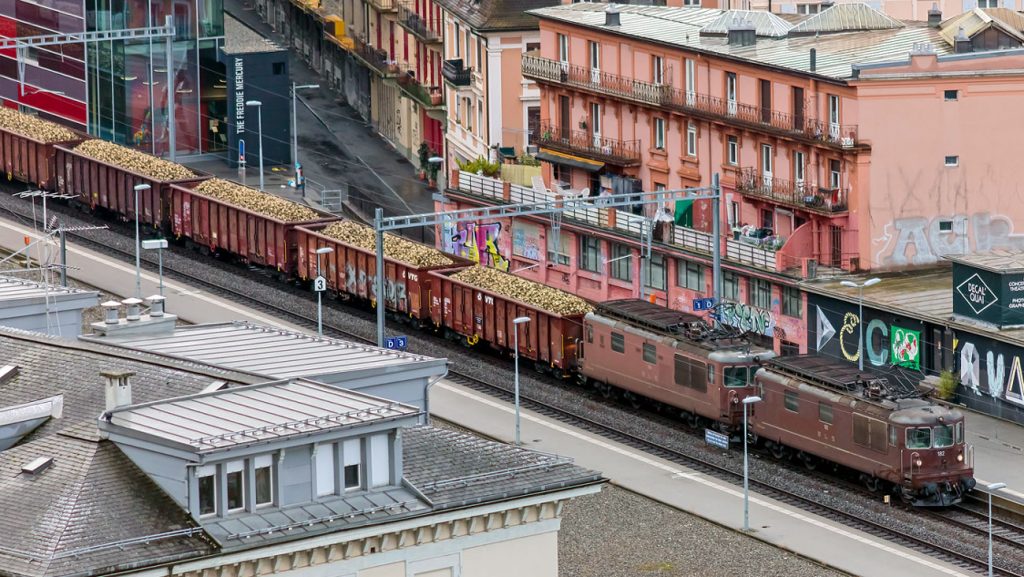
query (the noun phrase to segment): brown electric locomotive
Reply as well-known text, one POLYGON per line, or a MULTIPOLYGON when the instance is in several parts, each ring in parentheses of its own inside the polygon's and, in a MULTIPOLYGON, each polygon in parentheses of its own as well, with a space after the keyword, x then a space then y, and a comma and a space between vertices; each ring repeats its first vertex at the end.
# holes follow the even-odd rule
POLYGON ((753 405, 750 420, 752 434, 780 459, 793 454, 812 469, 820 461, 828 461, 855 471, 869 489, 877 491, 887 487, 894 488, 903 500, 916 506, 947 506, 959 502, 964 494, 974 488, 972 447, 964 440, 964 414, 924 398, 911 377, 899 370, 858 369, 856 365, 816 355, 801 355, 771 359, 754 377, 762 401, 753 405))
POLYGON ((695 428, 710 420, 719 429, 732 431, 742 423, 742 399, 754 392, 753 377, 759 362, 775 356, 772 351, 751 346, 736 334, 713 329, 699 317, 637 299, 625 299, 600 303, 584 319, 583 338, 578 348, 578 379, 609 395, 621 389, 626 399, 638 404, 643 397, 680 411, 683 417, 695 428))

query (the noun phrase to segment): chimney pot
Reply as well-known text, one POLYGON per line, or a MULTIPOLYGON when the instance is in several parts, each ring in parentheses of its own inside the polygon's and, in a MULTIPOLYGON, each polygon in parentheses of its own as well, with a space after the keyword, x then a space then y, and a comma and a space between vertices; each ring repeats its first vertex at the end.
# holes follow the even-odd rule
POLYGON ((964 28, 960 26, 954 40, 954 53, 968 53, 973 52, 973 45, 970 39, 966 34, 964 28))
POLYGON ((132 404, 131 378, 136 373, 128 371, 111 370, 109 371, 101 371, 101 375, 106 379, 105 392, 105 397, 106 401, 105 408, 109 411, 132 404))
POLYGON ((610 3, 607 7, 605 11, 606 20, 605 23, 606 26, 620 26, 620 14, 618 8, 614 3, 610 3))
POLYGON ((160 295, 153 295, 145 299, 150 309, 150 317, 162 317, 164 313, 165 302, 166 298, 160 295))
POLYGON ((110 324, 114 325, 118 324, 119 320, 118 316, 121 303, 114 301, 108 301, 101 304, 104 310, 105 316, 104 324, 110 324))
POLYGON ((142 300, 133 297, 131 298, 125 299, 121 302, 126 306, 126 319, 129 321, 138 321, 141 317, 141 308, 142 300))
POLYGON ((927 22, 930 27, 939 27, 941 23, 942 19, 942 13, 939 8, 937 3, 933 3, 931 8, 927 11, 927 22))

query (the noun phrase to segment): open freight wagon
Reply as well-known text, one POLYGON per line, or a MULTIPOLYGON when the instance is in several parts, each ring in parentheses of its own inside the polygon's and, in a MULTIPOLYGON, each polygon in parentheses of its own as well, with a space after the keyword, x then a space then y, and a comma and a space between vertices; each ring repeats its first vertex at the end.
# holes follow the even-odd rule
POLYGON ((299 247, 297 227, 340 220, 336 216, 321 212, 322 218, 304 221, 285 221, 252 211, 203 194, 195 189, 201 182, 186 183, 175 183, 170 186, 166 198, 170 220, 170 232, 174 237, 188 239, 197 245, 211 250, 232 253, 244 262, 277 270, 285 277, 292 277, 297 273, 299 247))
POLYGON ((0 128, 0 157, 8 180, 17 180, 37 187, 43 190, 53 190, 57 185, 55 171, 55 157, 57 145, 71 146, 85 139, 86 135, 78 135, 74 139, 57 142, 51 142, 5 130, 0 128))
MULTIPOLYGON (((328 287, 345 296, 368 301, 375 301, 376 252, 321 233, 328 223, 297 227, 298 242, 301 247, 298 258, 298 278, 311 279, 316 276, 316 249, 329 246, 334 252, 321 255, 321 273, 327 279, 328 287)), ((442 266, 419 266, 386 256, 384 260, 385 294, 385 309, 426 324, 430 318, 431 270, 461 268, 475 265, 472 261, 448 254, 444 254, 452 262, 442 266)), ((424 244, 423 246, 432 250, 437 250, 424 244)))
POLYGON ((101 208, 118 215, 126 220, 135 220, 135 185, 147 184, 150 188, 139 192, 139 221, 165 231, 169 221, 164 200, 168 196, 170 187, 175 184, 198 184, 211 176, 193 171, 196 177, 179 180, 160 180, 134 172, 126 168, 99 160, 76 150, 70 145, 55 145, 56 192, 69 195, 77 195, 74 201, 86 204, 92 209, 101 208))
POLYGON ((563 315, 545 310, 535 305, 511 299, 488 290, 480 288, 451 277, 462 269, 431 270, 432 286, 430 313, 433 323, 464 337, 469 344, 485 343, 498 350, 511 351, 514 347, 513 320, 518 317, 530 317, 530 322, 519 325, 519 357, 533 360, 542 368, 550 368, 564 375, 575 369, 577 344, 582 336, 582 325, 584 314, 563 315))

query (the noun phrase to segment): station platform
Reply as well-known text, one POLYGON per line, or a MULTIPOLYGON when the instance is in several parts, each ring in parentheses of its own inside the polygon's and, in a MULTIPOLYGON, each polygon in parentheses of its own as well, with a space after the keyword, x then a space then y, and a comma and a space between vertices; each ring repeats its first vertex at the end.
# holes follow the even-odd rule
POLYGON ((1007 488, 997 491, 999 497, 1024 506, 1024 426, 990 417, 966 410, 966 439, 974 448, 975 472, 979 490, 986 485, 997 482, 1006 483, 1007 488))

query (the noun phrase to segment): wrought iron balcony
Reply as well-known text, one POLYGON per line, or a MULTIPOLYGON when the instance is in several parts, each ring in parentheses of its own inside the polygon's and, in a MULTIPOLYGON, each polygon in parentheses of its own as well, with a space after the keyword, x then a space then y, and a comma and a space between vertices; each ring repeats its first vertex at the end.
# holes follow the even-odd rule
POLYGON ((415 78, 414 71, 410 70, 403 74, 399 74, 395 79, 403 91, 409 96, 417 101, 423 106, 429 108, 443 108, 444 105, 441 90, 437 87, 428 87, 423 85, 415 78))
POLYGON ((522 58, 521 68, 523 76, 539 82, 572 87, 590 92, 628 100, 649 106, 681 111, 694 116, 821 143, 842 148, 852 148, 858 144, 857 126, 836 124, 807 118, 803 116, 744 104, 696 92, 681 90, 670 86, 641 81, 585 67, 557 61, 526 53, 522 58))
POLYGON ((369 67, 382 76, 395 76, 400 70, 397 63, 389 59, 386 51, 374 47, 362 38, 356 38, 354 43, 355 45, 354 55, 369 67))
POLYGON ((398 7, 398 21, 399 25, 406 29, 424 43, 443 43, 443 38, 441 32, 443 24, 442 20, 438 19, 428 19, 424 18, 407 5, 401 4, 398 7))
POLYGON ((641 158, 640 140, 625 141, 599 136, 586 131, 564 129, 544 119, 541 123, 537 141, 540 146, 576 155, 601 161, 618 166, 634 166, 640 164, 641 158))
POLYGON ((834 189, 811 187, 802 182, 795 182, 764 174, 754 167, 746 167, 741 170, 736 189, 746 195, 760 197, 789 207, 827 214, 834 214, 847 211, 848 189, 834 189))
POLYGON ((367 3, 379 12, 394 12, 398 9, 398 4, 397 0, 366 0, 367 3))
POLYGON ((469 86, 472 74, 472 69, 463 67, 463 59, 453 59, 451 60, 444 60, 442 68, 442 75, 448 82, 458 87, 469 86))

